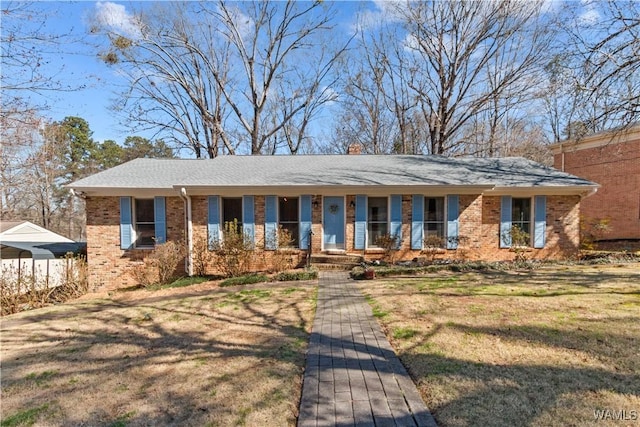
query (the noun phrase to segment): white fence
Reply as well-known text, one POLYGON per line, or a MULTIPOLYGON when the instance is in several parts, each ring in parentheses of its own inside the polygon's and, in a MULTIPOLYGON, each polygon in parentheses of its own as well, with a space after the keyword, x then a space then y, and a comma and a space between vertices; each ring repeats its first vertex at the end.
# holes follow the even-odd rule
MULTIPOLYGON (((21 259, 2 259, 1 264, 1 273, 0 280, 5 281, 4 285, 22 283, 20 284, 34 283, 37 289, 52 288, 62 285, 68 279, 67 275, 73 274, 75 259, 71 258, 45 259, 37 260, 30 258, 25 258, 21 259)), ((30 289, 21 284, 21 291, 26 291, 30 289)))

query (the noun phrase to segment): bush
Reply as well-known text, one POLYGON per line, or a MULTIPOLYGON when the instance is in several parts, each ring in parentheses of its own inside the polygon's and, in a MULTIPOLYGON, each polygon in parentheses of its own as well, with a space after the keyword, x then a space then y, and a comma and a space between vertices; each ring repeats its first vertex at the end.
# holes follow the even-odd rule
POLYGON ((195 276, 206 276, 207 265, 212 261, 213 257, 213 253, 209 249, 209 244, 206 238, 199 238, 194 240, 192 254, 193 272, 195 276))
POLYGON ((275 281, 295 281, 310 280, 314 280, 318 278, 318 270, 303 270, 301 271, 287 271, 277 274, 274 278, 275 281))
POLYGON ((445 238, 436 235, 430 234, 424 238, 423 243, 423 249, 422 251, 426 256, 429 262, 434 262, 437 254, 442 253, 445 246, 445 238))
POLYGON ((292 250, 292 247, 294 240, 290 232, 282 227, 279 227, 277 233, 277 247, 273 254, 272 263, 273 272, 281 272, 293 268, 297 258, 292 250))
POLYGON ((183 244, 172 241, 167 242, 156 246, 154 250, 143 260, 142 265, 133 267, 131 273, 135 280, 142 286, 147 287, 158 284, 162 285, 170 283, 174 276, 179 263, 184 259, 185 248, 183 244))
POLYGON ((247 273, 250 267, 253 254, 253 243, 250 237, 242 229, 238 224, 237 219, 232 222, 225 222, 224 231, 219 241, 210 243, 215 254, 215 258, 218 269, 228 277, 237 277, 247 273))
POLYGON ((377 238, 375 244, 380 247, 384 249, 384 261, 389 263, 393 263, 395 258, 396 253, 401 243, 398 236, 389 234, 382 235, 377 238))

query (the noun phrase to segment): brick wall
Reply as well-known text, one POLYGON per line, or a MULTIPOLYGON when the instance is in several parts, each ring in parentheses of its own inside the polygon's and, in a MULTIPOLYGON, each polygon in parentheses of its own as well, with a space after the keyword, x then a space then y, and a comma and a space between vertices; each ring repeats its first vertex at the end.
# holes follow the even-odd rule
MULTIPOLYGON (((640 239, 640 136, 636 132, 634 137, 620 141, 612 139, 611 135, 602 136, 601 145, 590 148, 581 148, 584 143, 568 146, 565 150, 554 155, 554 166, 558 169, 562 169, 564 163, 564 171, 593 181, 601 185, 597 193, 583 200, 581 204, 581 210, 585 227, 589 228, 592 223, 602 220, 608 220, 611 228, 608 233, 597 235, 604 239, 640 239)), ((588 139, 584 144, 594 145, 594 141, 588 139)))
MULTIPOLYGON (((120 250, 119 197, 88 197, 87 202, 87 249, 91 284, 96 288, 116 288, 135 284, 130 274, 131 269, 139 267, 141 259, 149 254, 149 250, 120 250)), ((516 254, 512 250, 499 248, 500 201, 499 196, 461 195, 460 200, 459 234, 461 239, 457 250, 443 250, 437 257, 452 259, 479 260, 512 260, 516 254)), ((542 249, 530 249, 527 254, 531 258, 541 259, 570 257, 576 255, 579 241, 580 196, 547 196, 547 215, 546 246, 542 249)), ((183 201, 177 197, 167 197, 167 239, 179 241, 185 236, 183 201)), ((411 195, 402 195, 402 245, 397 258, 407 260, 425 256, 421 251, 411 250, 411 195)), ((194 246, 198 247, 198 242, 206 242, 208 215, 207 197, 195 195, 192 199, 192 216, 194 246)), ((322 237, 322 196, 313 196, 312 201, 318 203, 312 209, 313 253, 321 253, 322 237)), ((345 229, 346 252, 361 255, 361 250, 354 250, 353 243, 355 212, 350 202, 355 200, 355 195, 349 195, 345 198, 347 223, 345 229)), ((264 196, 255 196, 254 201, 256 245, 258 249, 264 248, 264 196)), ((271 251, 257 250, 251 267, 255 270, 269 270, 275 253, 271 251)), ((293 263, 303 265, 307 251, 292 251, 289 255, 293 263)), ((206 268, 208 274, 219 274, 212 256, 206 268)), ((382 255, 379 250, 366 251, 365 257, 378 260, 382 255)))
MULTIPOLYGON (((87 248, 90 284, 95 288, 112 289, 134 285, 135 283, 131 274, 132 269, 140 266, 142 260, 150 251, 145 249, 121 250, 120 245, 120 197, 87 197, 86 202, 87 234, 87 248)), ((167 240, 184 241, 183 201, 178 197, 166 197, 166 212, 167 240)))

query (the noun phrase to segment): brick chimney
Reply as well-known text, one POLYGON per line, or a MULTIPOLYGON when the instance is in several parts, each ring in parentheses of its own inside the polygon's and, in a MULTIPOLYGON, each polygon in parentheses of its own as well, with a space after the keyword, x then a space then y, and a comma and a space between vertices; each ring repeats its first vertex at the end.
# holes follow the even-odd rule
POLYGON ((357 155, 361 154, 362 150, 362 146, 358 143, 353 143, 348 146, 347 153, 349 155, 357 155))

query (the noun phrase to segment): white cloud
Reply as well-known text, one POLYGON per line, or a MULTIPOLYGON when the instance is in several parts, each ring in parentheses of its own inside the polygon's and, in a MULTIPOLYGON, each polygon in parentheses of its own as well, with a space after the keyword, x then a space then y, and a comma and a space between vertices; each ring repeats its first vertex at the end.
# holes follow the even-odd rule
POLYGON ((378 27, 385 23, 401 22, 402 18, 401 10, 403 1, 375 0, 371 2, 374 8, 365 10, 357 14, 357 23, 353 26, 353 30, 359 29, 364 30, 369 30, 378 27))
POLYGON ((577 20, 578 24, 585 25, 590 25, 600 21, 601 15, 598 9, 598 2, 594 2, 593 0, 582 0, 583 12, 578 16, 577 20))
POLYGON ((589 8, 583 12, 578 18, 578 22, 581 24, 593 24, 599 21, 600 17, 600 13, 596 10, 593 8, 589 8))
POLYGON ((254 22, 252 18, 244 13, 239 7, 235 6, 227 6, 227 11, 231 21, 227 24, 235 28, 236 28, 240 36, 244 40, 253 33, 254 22))
POLYGON ((139 38, 142 36, 141 25, 138 19, 133 15, 127 12, 125 6, 111 2, 98 2, 96 5, 96 10, 95 17, 97 24, 125 36, 132 38, 139 38))

